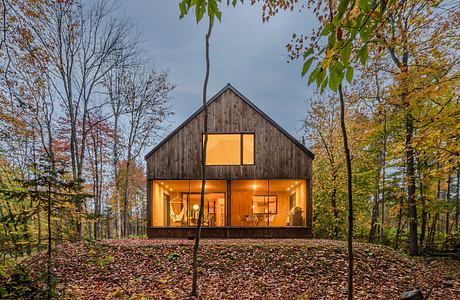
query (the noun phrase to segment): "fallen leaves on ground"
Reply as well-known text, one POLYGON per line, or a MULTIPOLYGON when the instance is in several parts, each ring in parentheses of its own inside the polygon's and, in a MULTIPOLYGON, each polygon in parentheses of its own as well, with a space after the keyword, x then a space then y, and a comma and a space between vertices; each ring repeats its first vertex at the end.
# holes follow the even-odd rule
MULTIPOLYGON (((199 276, 199 296, 204 299, 345 299, 347 294, 347 252, 345 242, 321 240, 203 240, 200 247, 199 276)), ((181 299, 190 298, 192 270, 191 264, 193 240, 165 240, 127 239, 90 243, 70 243, 59 246, 53 262, 53 273, 60 279, 57 289, 62 298, 93 299, 181 299)), ((418 287, 425 293, 432 288, 431 299, 460 299, 460 287, 458 269, 458 261, 451 263, 445 260, 439 263, 408 257, 387 247, 356 243, 355 248, 355 266, 354 293, 356 299, 397 299, 402 292, 418 287), (446 271, 450 264, 454 273, 446 271)), ((32 277, 46 266, 46 256, 43 252, 30 265, 32 277)))

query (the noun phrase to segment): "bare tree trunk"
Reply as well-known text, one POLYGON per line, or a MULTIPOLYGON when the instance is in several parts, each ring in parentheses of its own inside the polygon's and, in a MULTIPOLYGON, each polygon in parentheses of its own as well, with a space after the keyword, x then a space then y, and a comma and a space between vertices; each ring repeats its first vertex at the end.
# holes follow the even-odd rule
POLYGON ((459 226, 460 206, 460 161, 457 156, 457 168, 456 166, 457 172, 457 180, 456 199, 456 204, 455 223, 455 230, 457 233, 458 236, 459 234, 459 226))
POLYGON ((418 255, 417 226, 417 214, 415 194, 416 190, 415 181, 415 171, 414 164, 415 166, 414 157, 415 153, 412 144, 412 139, 414 130, 413 121, 413 117, 411 112, 406 112, 406 129, 405 142, 406 164, 406 181, 408 197, 409 221, 409 255, 418 255))
POLYGON ((47 259, 47 299, 50 300, 52 296, 51 279, 52 275, 51 271, 52 247, 52 240, 51 219, 51 190, 52 186, 51 179, 54 175, 51 175, 49 179, 48 186, 47 212, 47 220, 48 232, 47 259))
POLYGON ((427 216, 425 198, 423 187, 423 183, 422 168, 421 164, 420 159, 417 159, 418 164, 419 186, 419 190, 422 209, 422 214, 421 212, 422 217, 421 230, 419 245, 419 254, 420 256, 424 249, 425 238, 426 232, 427 216))
MULTIPOLYGON (((429 238, 429 246, 432 247, 434 246, 434 241, 436 232, 437 222, 439 219, 439 212, 436 212, 432 221, 432 223, 429 238)), ((438 204, 440 200, 441 188, 441 181, 438 177, 437 184, 437 195, 436 197, 438 204)))
POLYGON ((399 247, 399 241, 400 233, 402 228, 401 227, 402 222, 403 202, 403 197, 400 197, 399 209, 398 216, 398 225, 396 234, 395 239, 395 245, 394 247, 396 251, 399 247))
POLYGON ((385 236, 384 232, 385 216, 385 203, 386 173, 386 164, 387 142, 387 120, 386 111, 384 111, 384 118, 383 139, 383 143, 382 164, 382 174, 381 203, 381 232, 380 237, 382 243, 385 236))
MULTIPOLYGON (((380 167, 377 167, 376 185, 376 189, 371 217, 371 225, 369 237, 369 243, 373 243, 375 240, 376 234, 376 230, 379 212, 379 200, 380 190, 379 186, 380 182, 380 167)), ((378 152, 377 157, 377 165, 380 164, 379 159, 380 154, 378 152)))
MULTIPOLYGON (((42 239, 41 220, 41 213, 40 215, 41 209, 40 205, 41 206, 40 199, 37 205, 37 248, 40 249, 41 247, 42 239)), ((37 171, 36 152, 37 147, 36 146, 35 133, 33 136, 33 161, 34 173, 36 174, 37 171)), ((38 188, 35 184, 34 190, 36 195, 38 191, 38 188)))
POLYGON ((338 221, 337 199, 336 194, 337 196, 336 177, 337 177, 334 173, 333 178, 333 188, 331 198, 331 205, 333 213, 334 220, 333 223, 333 238, 337 238, 339 234, 338 221))
POLYGON ((450 217, 449 213, 450 207, 450 198, 451 182, 451 178, 450 167, 447 181, 446 196, 446 212, 445 227, 445 231, 446 237, 444 243, 444 249, 447 250, 448 244, 449 235, 450 231, 450 217))
POLYGON ((352 174, 351 157, 349 148, 345 120, 345 103, 342 89, 342 85, 340 83, 339 87, 340 111, 340 121, 342 133, 344 150, 346 159, 347 175, 348 216, 348 235, 347 239, 348 251, 348 298, 349 300, 353 299, 353 208, 352 185, 352 174))
POLYGON ((114 172, 115 190, 114 194, 116 198, 116 208, 115 212, 116 228, 116 236, 119 240, 121 237, 121 210, 119 190, 119 176, 118 171, 119 173, 118 166, 119 161, 118 148, 118 143, 119 137, 118 137, 120 108, 118 106, 117 109, 114 109, 114 132, 113 155, 113 166, 114 172))
POLYGON ((204 120, 203 124, 204 128, 204 140, 202 152, 201 167, 201 171, 202 179, 199 214, 197 227, 195 241, 193 251, 193 268, 192 289, 191 293, 193 296, 197 296, 198 263, 198 255, 201 232, 202 222, 204 211, 205 186, 206 184, 206 154, 208 138, 208 117, 207 96, 207 88, 209 77, 210 68, 209 49, 209 40, 211 35, 213 23, 213 20, 210 16, 209 19, 208 30, 205 37, 205 54, 206 70, 204 82, 203 87, 203 96, 204 120))
POLYGON ((377 225, 378 227, 377 220, 378 220, 379 208, 378 193, 376 193, 376 194, 374 197, 374 201, 372 210, 371 221, 371 225, 369 237, 369 243, 371 243, 375 242, 376 230, 377 225))
POLYGON ((128 204, 129 192, 129 182, 131 165, 132 161, 131 154, 131 149, 128 149, 128 158, 126 164, 126 168, 124 181, 123 202, 123 237, 128 238, 129 234, 129 215, 128 204))

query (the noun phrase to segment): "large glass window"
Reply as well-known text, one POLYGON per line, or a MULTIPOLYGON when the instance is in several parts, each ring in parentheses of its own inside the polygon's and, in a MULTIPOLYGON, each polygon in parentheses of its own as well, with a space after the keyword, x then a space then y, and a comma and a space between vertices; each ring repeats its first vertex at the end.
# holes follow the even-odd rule
POLYGON ((232 180, 231 185, 231 226, 257 226, 261 227, 272 226, 305 226, 306 222, 306 180, 232 180))
MULTIPOLYGON (((293 226, 306 226, 307 203, 307 180, 302 180, 282 179, 278 180, 230 180, 231 190, 227 193, 227 180, 207 180, 205 190, 203 226, 226 226, 228 217, 231 226, 256 227, 263 227, 272 226, 276 227, 293 226), (227 216, 227 207, 231 210, 227 216), (228 200, 232 201, 228 207, 228 200)), ((155 180, 151 183, 153 200, 152 211, 152 220, 153 226, 196 226, 200 207, 201 180, 155 180)))
MULTIPOLYGON (((254 134, 250 133, 239 134, 209 133, 206 152, 206 165, 250 165, 254 164, 254 134)), ((203 144, 204 142, 204 134, 203 136, 203 144)))
MULTIPOLYGON (((201 180, 155 180, 152 184, 153 209, 152 218, 153 226, 196 226, 198 219, 200 205, 201 187, 201 180)), ((205 187, 204 213, 202 223, 203 226, 225 226, 226 196, 227 185, 225 180, 208 180, 205 187)))

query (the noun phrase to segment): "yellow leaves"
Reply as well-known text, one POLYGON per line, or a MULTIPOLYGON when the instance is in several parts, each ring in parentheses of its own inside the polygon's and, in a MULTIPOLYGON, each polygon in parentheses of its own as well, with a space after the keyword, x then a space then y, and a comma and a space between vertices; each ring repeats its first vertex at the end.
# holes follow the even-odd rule
POLYGON ((351 19, 355 19, 358 15, 359 17, 360 12, 359 3, 357 3, 354 8, 350 11, 349 16, 351 19))
POLYGON ((327 69, 328 67, 332 62, 336 50, 332 48, 328 48, 327 50, 326 48, 326 55, 322 62, 321 61, 321 66, 323 70, 327 69))

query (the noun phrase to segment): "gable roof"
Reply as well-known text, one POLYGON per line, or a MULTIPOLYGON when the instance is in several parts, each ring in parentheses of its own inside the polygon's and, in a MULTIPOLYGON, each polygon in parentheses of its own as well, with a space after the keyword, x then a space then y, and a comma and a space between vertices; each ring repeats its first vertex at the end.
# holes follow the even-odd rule
MULTIPOLYGON (((247 104, 258 113, 266 120, 280 131, 289 139, 308 155, 313 159, 315 155, 309 150, 295 138, 291 135, 266 114, 261 110, 253 103, 229 83, 227 85, 223 88, 216 94, 212 98, 207 101, 208 106, 222 95, 222 94, 228 90, 230 90, 243 100, 247 104)), ((154 153, 172 137, 185 126, 200 113, 205 109, 202 105, 200 108, 181 124, 156 146, 150 151, 146 154, 144 158, 146 159, 154 153)))

